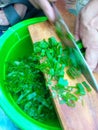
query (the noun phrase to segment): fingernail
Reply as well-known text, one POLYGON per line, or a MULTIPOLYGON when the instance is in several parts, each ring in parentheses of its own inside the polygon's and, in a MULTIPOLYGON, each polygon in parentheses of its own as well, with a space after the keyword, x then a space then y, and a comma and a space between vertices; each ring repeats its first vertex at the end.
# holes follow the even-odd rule
POLYGON ((79 41, 79 38, 76 34, 75 37, 76 41, 79 41))

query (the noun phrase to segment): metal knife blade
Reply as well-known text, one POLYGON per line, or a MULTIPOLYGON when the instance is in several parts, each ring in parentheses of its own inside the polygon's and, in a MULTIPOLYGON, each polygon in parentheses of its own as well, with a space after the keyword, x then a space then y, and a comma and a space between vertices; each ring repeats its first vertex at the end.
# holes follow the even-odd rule
POLYGON ((80 67, 82 73, 90 85, 97 91, 98 91, 98 84, 93 74, 86 61, 77 45, 76 41, 74 37, 70 31, 66 23, 63 19, 60 13, 57 8, 54 4, 53 2, 52 4, 53 8, 55 13, 56 19, 54 23, 56 31, 62 43, 64 43, 66 47, 71 48, 72 50, 72 52, 77 62, 77 63, 80 67))

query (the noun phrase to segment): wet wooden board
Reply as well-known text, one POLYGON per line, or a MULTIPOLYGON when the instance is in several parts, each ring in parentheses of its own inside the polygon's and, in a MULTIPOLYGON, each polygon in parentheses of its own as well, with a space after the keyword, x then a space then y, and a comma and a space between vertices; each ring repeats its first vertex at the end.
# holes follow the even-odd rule
MULTIPOLYGON (((57 98, 53 98, 53 100, 55 107, 56 110, 60 121, 62 126, 62 129, 67 130, 98 130, 98 93, 96 93, 92 88, 92 92, 88 93, 84 96, 83 97, 83 103, 80 101, 78 101, 75 107, 69 107, 65 104, 60 104, 57 98)), ((31 25, 27 28, 29 28, 30 36, 31 34, 32 43, 45 39, 47 39, 52 36, 54 36, 58 41, 59 39, 54 30, 54 26, 47 21, 46 22, 36 23, 38 24, 31 25)), ((74 85, 79 82, 81 82, 85 80, 85 79, 82 75, 80 78, 73 80, 68 77, 65 72, 65 79, 67 79, 69 83, 69 85, 74 85)), ((97 73, 96 75, 96 79, 98 77, 97 73)), ((47 75, 45 75, 46 77, 47 79, 47 75)), ((51 88, 50 91, 51 92, 52 92, 51 88)))

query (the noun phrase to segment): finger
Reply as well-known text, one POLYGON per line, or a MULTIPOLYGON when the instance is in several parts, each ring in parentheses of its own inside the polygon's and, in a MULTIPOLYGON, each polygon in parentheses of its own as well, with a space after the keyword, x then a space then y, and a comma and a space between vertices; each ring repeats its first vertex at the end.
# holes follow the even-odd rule
POLYGON ((98 30, 98 15, 95 15, 97 16, 93 18, 91 22, 91 27, 93 27, 93 28, 98 30))
POLYGON ((58 0, 47 0, 50 2, 56 2, 58 0))
MULTIPOLYGON (((53 22, 54 20, 55 22, 55 15, 53 9, 48 0, 43 0, 43 3, 42 0, 39 0, 39 4, 41 9, 43 10, 45 14, 49 19, 49 20, 53 22)), ((49 0, 53 2, 57 0, 49 0)))
MULTIPOLYGON (((35 8, 36 7, 38 10, 40 7, 39 1, 41 0, 29 0, 29 2, 33 4, 35 8)), ((50 2, 56 2, 58 0, 47 0, 50 2)))
POLYGON ((76 19, 75 32, 75 37, 77 41, 80 39, 79 33, 80 21, 80 15, 78 15, 76 19))
POLYGON ((97 72, 98 74, 98 64, 96 68, 95 68, 93 72, 97 72))
POLYGON ((98 61, 98 50, 94 48, 95 49, 91 48, 87 48, 85 56, 87 62, 92 71, 94 71, 96 69, 98 61))
POLYGON ((36 1, 34 0, 29 0, 29 1, 35 8, 39 9, 40 7, 37 0, 36 1))

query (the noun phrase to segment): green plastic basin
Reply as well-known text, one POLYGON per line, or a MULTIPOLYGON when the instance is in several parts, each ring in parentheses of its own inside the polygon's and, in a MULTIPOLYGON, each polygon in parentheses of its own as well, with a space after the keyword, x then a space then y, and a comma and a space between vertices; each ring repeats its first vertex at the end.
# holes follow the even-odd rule
POLYGON ((48 19, 45 17, 38 17, 40 18, 35 18, 26 20, 19 23, 10 28, 1 36, 0 41, 0 105, 5 112, 9 117, 20 129, 25 130, 60 130, 61 128, 59 124, 59 123, 58 119, 53 120, 49 119, 49 121, 43 122, 43 123, 33 119, 34 118, 29 117, 26 113, 23 112, 15 102, 7 89, 4 84, 5 77, 6 73, 6 65, 7 61, 11 61, 25 56, 25 57, 31 55, 32 51, 32 44, 28 30, 28 26, 31 24, 34 24, 40 22, 46 21, 48 19))

